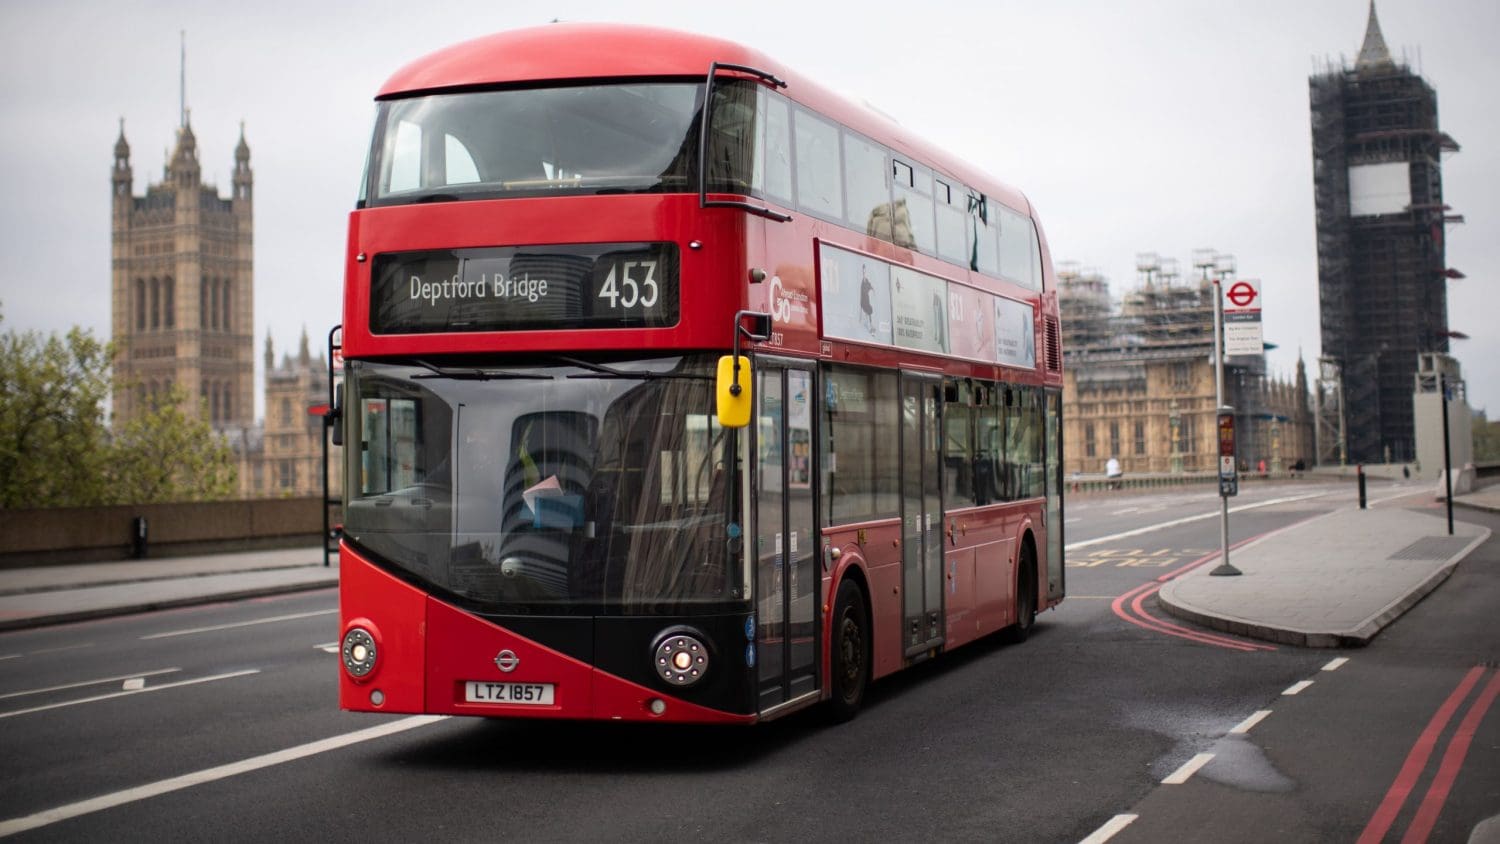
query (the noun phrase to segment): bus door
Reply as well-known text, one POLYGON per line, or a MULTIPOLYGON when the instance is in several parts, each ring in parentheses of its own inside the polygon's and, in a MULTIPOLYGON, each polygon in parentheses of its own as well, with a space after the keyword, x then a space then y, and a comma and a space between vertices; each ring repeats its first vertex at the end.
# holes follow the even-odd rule
POLYGON ((758 666, 759 711, 763 713, 818 691, 817 609, 821 580, 817 565, 816 508, 814 455, 814 375, 811 368, 797 363, 759 359, 755 370, 756 454, 754 478, 755 548, 756 659, 758 666))
POLYGON ((903 642, 905 655, 909 657, 943 644, 943 628, 941 470, 941 439, 940 416, 941 380, 936 376, 902 371, 901 376, 901 458, 902 548, 904 607, 903 642))
POLYGON ((1061 418, 1062 396, 1060 391, 1050 390, 1045 394, 1046 418, 1045 426, 1047 511, 1046 516, 1046 570, 1049 601, 1060 600, 1065 592, 1063 491, 1062 474, 1062 423, 1061 418))

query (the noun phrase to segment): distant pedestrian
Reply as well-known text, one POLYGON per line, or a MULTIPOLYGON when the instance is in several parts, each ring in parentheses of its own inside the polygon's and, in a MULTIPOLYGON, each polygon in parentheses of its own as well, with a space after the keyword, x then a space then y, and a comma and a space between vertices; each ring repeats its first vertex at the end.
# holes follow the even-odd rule
POLYGON ((1121 489, 1122 468, 1118 459, 1113 456, 1107 460, 1105 473, 1111 489, 1121 489))

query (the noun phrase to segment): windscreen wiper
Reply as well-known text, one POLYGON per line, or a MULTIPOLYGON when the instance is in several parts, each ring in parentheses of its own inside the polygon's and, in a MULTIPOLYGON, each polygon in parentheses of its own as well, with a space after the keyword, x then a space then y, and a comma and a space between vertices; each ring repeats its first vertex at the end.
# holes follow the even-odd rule
POLYGON ((539 373, 520 373, 494 369, 441 367, 419 359, 413 359, 413 363, 431 371, 427 373, 412 375, 413 380, 440 378, 458 380, 476 380, 480 381, 497 380, 553 380, 553 376, 539 373))
POLYGON ((590 371, 586 373, 577 373, 566 376, 571 379, 594 378, 613 378, 643 380, 668 379, 714 381, 713 377, 706 374, 698 374, 670 372, 636 371, 623 370, 603 364, 591 362, 567 356, 553 355, 554 359, 590 371))

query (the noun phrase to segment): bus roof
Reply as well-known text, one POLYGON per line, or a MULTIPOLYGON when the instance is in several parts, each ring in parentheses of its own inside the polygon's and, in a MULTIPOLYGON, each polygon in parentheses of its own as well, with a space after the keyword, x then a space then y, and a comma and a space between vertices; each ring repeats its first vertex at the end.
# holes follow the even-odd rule
POLYGON ((418 59, 397 71, 380 89, 377 100, 422 93, 489 87, 519 83, 622 78, 705 77, 712 62, 740 64, 770 72, 788 83, 787 96, 926 165, 930 165, 1028 215, 1033 215, 1029 201, 1018 191, 928 143, 888 117, 837 94, 754 49, 723 39, 663 28, 621 24, 559 23, 496 33, 453 45, 418 59))

